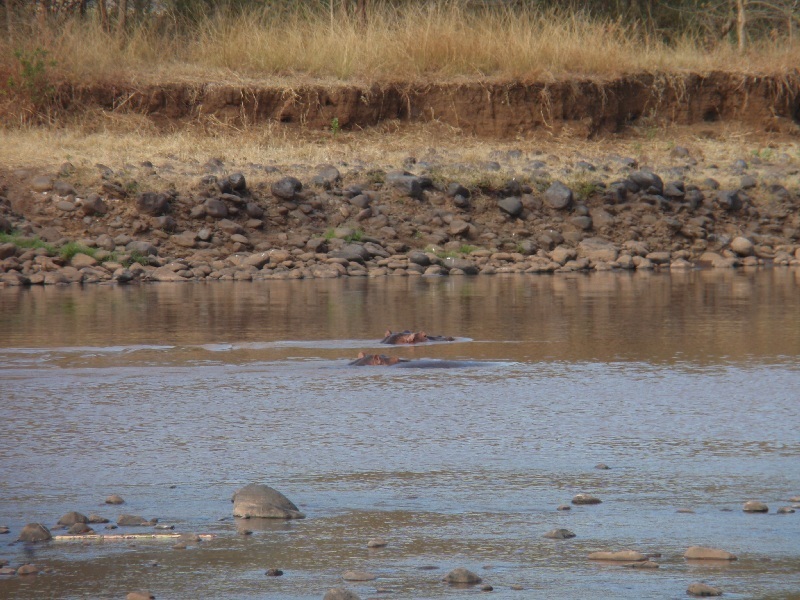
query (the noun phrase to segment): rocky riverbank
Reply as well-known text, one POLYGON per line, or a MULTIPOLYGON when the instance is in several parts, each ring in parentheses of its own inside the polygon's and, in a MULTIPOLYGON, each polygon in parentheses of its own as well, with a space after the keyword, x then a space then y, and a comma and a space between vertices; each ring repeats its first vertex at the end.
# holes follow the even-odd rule
POLYGON ((623 270, 800 266, 800 216, 798 212, 798 157, 768 148, 720 165, 686 147, 674 146, 665 160, 647 162, 627 156, 607 155, 576 161, 539 151, 507 150, 493 152, 485 161, 457 161, 433 149, 395 165, 370 165, 362 162, 318 165, 227 164, 213 158, 204 164, 175 162, 82 166, 68 162, 55 169, 17 169, 0 173, 0 283, 14 285, 156 281, 243 280, 401 276, 428 276, 623 270))

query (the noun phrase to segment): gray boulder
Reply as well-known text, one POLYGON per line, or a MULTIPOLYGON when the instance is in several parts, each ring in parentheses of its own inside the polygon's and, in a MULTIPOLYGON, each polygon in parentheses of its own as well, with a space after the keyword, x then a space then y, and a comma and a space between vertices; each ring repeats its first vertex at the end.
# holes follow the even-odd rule
POLYGON ((126 246, 126 252, 136 252, 144 256, 148 256, 150 255, 155 256, 159 253, 156 247, 148 242, 144 241, 130 241, 126 246))
POLYGON ((296 177, 285 177, 275 182, 271 187, 271 192, 274 196, 284 200, 293 200, 297 194, 302 190, 302 184, 296 177))
POLYGON ((48 528, 39 523, 32 523, 26 525, 22 530, 18 539, 19 541, 28 542, 34 542, 47 541, 52 539, 52 536, 48 528))
POLYGON ((61 517, 58 521, 58 525, 61 525, 69 527, 77 523, 88 523, 88 517, 81 513, 74 511, 68 513, 61 517))
POLYGON ((444 261, 445 266, 449 269, 459 269, 468 275, 477 275, 479 271, 478 267, 471 260, 466 259, 447 257, 444 261))
POLYGON ((498 208, 511 217, 514 218, 518 217, 523 211, 523 205, 519 197, 508 197, 498 201, 498 208))
POLYGON ((482 582, 482 578, 473 572, 465 568, 456 568, 449 572, 442 580, 446 582, 456 584, 476 584, 482 582))
POLYGON ((566 209, 570 207, 573 201, 573 193, 566 185, 559 181, 557 181, 552 183, 545 193, 544 196, 545 200, 550 207, 559 210, 566 209))
POLYGON ((233 506, 233 513, 234 517, 251 518, 302 519, 306 517, 291 501, 278 491, 264 484, 249 484, 235 492, 232 498, 233 506))
POLYGON ((664 184, 662 179, 653 172, 644 170, 640 170, 630 174, 629 179, 637 185, 641 191, 648 193, 661 195, 664 191, 664 184))

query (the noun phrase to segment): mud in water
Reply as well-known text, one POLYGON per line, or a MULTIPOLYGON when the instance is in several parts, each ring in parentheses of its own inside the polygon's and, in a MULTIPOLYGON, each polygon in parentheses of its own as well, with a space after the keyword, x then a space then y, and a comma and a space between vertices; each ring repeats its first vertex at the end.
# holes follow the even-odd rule
MULTIPOLYGON (((345 586, 367 599, 383 588, 391 598, 453 598, 469 593, 440 581, 450 569, 463 566, 479 574, 501 599, 567 597, 682 598, 689 583, 703 579, 732 598, 786 598, 800 589, 800 519, 775 512, 800 493, 797 390, 800 386, 800 283, 796 269, 745 271, 414 279, 404 278, 0 289, 0 384, 3 400, 3 434, 0 438, 0 525, 9 525, 11 542, 25 523, 40 521, 51 528, 66 511, 93 512, 114 520, 122 513, 137 514, 184 532, 214 534, 216 538, 172 550, 174 540, 2 546, 0 559, 40 565, 49 572, 33 577, 0 577, 0 598, 119 598, 146 587, 158 598, 262 598, 319 599, 330 587, 345 586), (270 484, 296 503, 308 518, 293 522, 232 519, 233 491, 254 481, 270 484), (359 350, 416 359, 475 361, 463 369, 349 368, 359 350), (624 549, 657 554, 658 569, 635 570, 586 560, 589 552, 624 549), (403 347, 380 345, 385 329, 426 329, 458 336, 455 342, 403 347), (691 544, 719 547, 739 556, 733 564, 688 564, 682 555, 691 544), (555 510, 582 491, 600 497, 602 504, 555 510), (378 576, 376 581, 343 583, 346 570, 366 570, 378 576), (751 498, 768 503, 769 514, 744 514, 742 504, 751 498), (577 537, 559 541, 542 537, 553 528, 569 528, 577 537), (126 500, 122 507, 103 504, 115 492, 126 500), (366 543, 379 536, 389 544, 370 550, 366 543), (267 569, 283 569, 283 577, 266 577, 267 569)), ((153 531, 122 527, 113 533, 153 531)))
POLYGON ((566 128, 571 133, 588 137, 616 132, 643 122, 685 125, 733 121, 765 132, 795 132, 800 118, 800 79, 796 77, 752 76, 733 73, 716 72, 707 74, 640 74, 605 80, 576 78, 551 82, 488 81, 456 83, 345 85, 338 86, 302 85, 290 89, 257 85, 189 84, 62 86, 57 99, 64 114, 79 114, 93 107, 115 112, 143 113, 165 129, 208 118, 234 125, 251 125, 270 122, 328 130, 335 118, 343 129, 360 129, 388 122, 412 123, 439 122, 470 134, 503 139, 540 131, 556 134, 566 128))

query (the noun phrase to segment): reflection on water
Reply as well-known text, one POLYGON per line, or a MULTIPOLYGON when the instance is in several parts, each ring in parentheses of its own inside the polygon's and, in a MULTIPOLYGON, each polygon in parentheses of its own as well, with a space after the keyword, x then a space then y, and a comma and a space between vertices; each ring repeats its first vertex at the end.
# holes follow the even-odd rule
POLYGON ((320 598, 350 568, 379 574, 376 582, 347 584, 365 598, 386 587, 397 599, 462 596, 439 581, 449 569, 463 565, 481 574, 501 598, 595 595, 621 598, 682 597, 689 582, 701 579, 723 588, 730 597, 784 597, 800 588, 800 518, 774 512, 800 491, 800 410, 796 390, 800 389, 800 283, 796 270, 763 271, 561 276, 222 283, 123 287, 0 289, 0 386, 3 402, 0 448, 0 525, 9 525, 12 540, 25 522, 40 521, 51 527, 65 512, 132 513, 174 524, 177 530, 218 535, 183 552, 162 541, 92 544, 58 542, 26 549, 19 544, 0 552, 14 564, 32 560, 55 570, 37 578, 0 578, 0 597, 122 597, 132 589, 149 588, 162 598, 320 598), (231 492, 251 480, 269 483, 294 500, 309 518, 289 523, 237 521, 231 517, 231 492), (461 369, 347 368, 359 350, 417 359, 471 360, 476 363, 461 369), (587 563, 588 551, 624 548, 662 553, 661 569, 645 572, 587 563), (377 344, 386 328, 459 336, 457 343, 394 348, 377 344), (732 566, 688 565, 680 556, 692 544, 720 546, 741 556, 732 566), (554 509, 580 491, 600 496, 603 504, 560 512, 554 509), (740 505, 753 497, 769 503, 769 515, 744 515, 740 505), (569 527, 578 537, 561 543, 541 538, 546 530, 569 527), (386 549, 367 550, 366 541, 379 535, 390 541, 386 549), (110 493, 122 494, 127 504, 117 508, 102 504, 110 493), (281 578, 264 577, 268 567, 286 571, 281 578))

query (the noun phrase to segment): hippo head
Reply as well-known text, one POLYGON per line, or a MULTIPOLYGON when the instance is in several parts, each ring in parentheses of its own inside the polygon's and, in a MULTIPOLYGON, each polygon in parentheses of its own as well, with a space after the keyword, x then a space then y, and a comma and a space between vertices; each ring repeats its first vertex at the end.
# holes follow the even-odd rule
POLYGON ((352 366, 390 366, 401 362, 401 359, 397 357, 391 357, 380 354, 366 354, 360 352, 356 360, 350 363, 352 366))
POLYGON ((413 344, 427 342, 429 338, 425 332, 413 332, 406 330, 402 332, 394 333, 390 330, 387 329, 385 336, 381 343, 390 344, 413 344))

